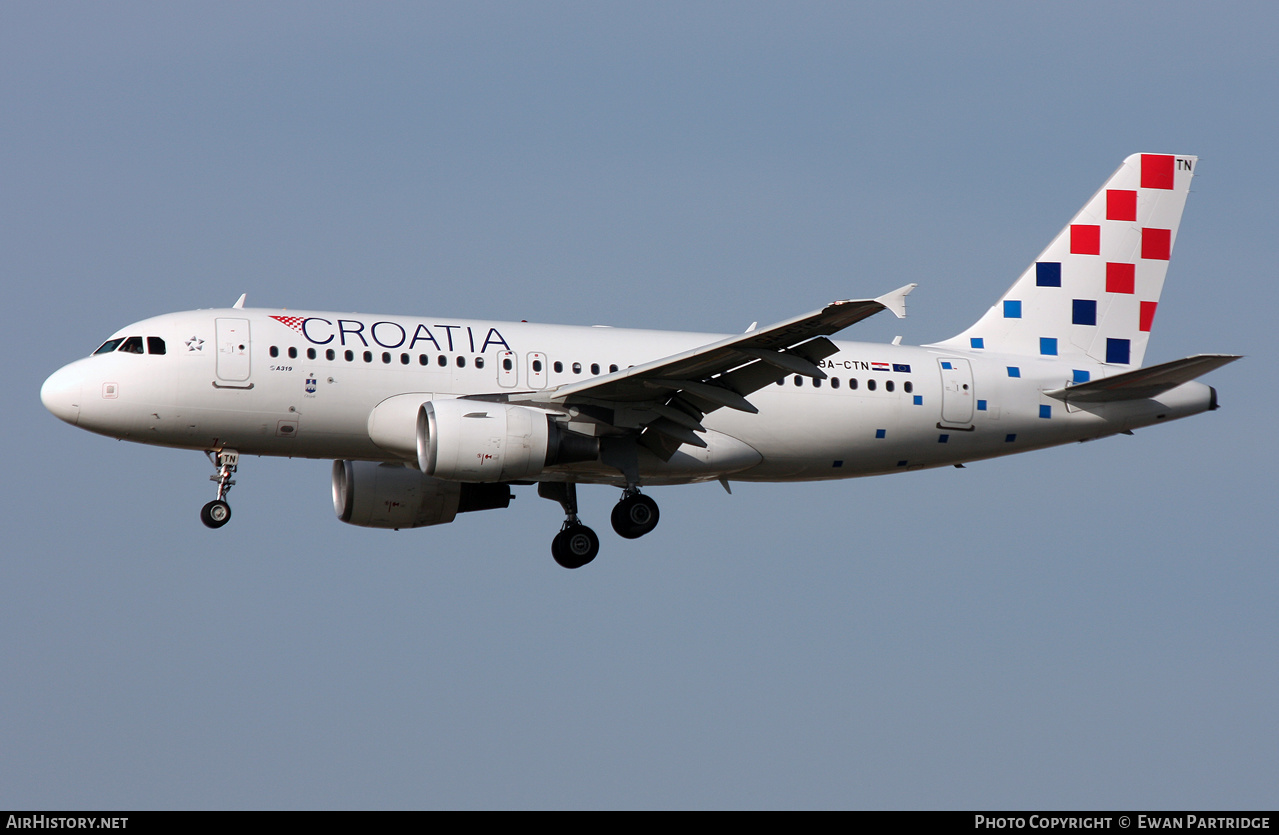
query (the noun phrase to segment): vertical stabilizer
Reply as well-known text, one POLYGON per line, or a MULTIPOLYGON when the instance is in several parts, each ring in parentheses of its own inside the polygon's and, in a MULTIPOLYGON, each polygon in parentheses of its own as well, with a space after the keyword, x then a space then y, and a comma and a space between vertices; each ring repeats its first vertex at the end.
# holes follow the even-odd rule
POLYGON ((1001 298, 978 322, 961 334, 938 344, 951 348, 1063 358, 1133 368, 1142 363, 1197 157, 1184 155, 1134 154, 1127 159, 1001 298))

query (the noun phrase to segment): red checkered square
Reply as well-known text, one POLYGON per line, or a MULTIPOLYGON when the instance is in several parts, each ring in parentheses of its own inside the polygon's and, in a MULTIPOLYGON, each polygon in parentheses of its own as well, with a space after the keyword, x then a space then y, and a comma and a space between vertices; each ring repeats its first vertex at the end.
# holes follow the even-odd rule
POLYGON ((1107 209, 1106 218, 1110 220, 1133 221, 1137 220, 1137 192, 1133 190, 1107 190, 1107 209))
POLYGON ((1141 257, 1145 259, 1162 260, 1169 260, 1171 248, 1171 229, 1143 228, 1141 240, 1141 257))
POLYGON ((1175 157, 1171 155, 1154 155, 1142 154, 1141 159, 1141 188, 1173 189, 1175 180, 1175 157))
POLYGON ((1071 234, 1070 252, 1074 254, 1083 254, 1096 255, 1100 254, 1100 226, 1094 225, 1076 225, 1072 224, 1070 228, 1071 234))
POLYGON ((1139 324, 1139 330, 1143 332, 1150 332, 1158 303, 1153 301, 1143 301, 1140 303, 1139 324))
POLYGON ((1135 265, 1126 263, 1106 263, 1106 291, 1113 293, 1133 294, 1135 290, 1135 265))

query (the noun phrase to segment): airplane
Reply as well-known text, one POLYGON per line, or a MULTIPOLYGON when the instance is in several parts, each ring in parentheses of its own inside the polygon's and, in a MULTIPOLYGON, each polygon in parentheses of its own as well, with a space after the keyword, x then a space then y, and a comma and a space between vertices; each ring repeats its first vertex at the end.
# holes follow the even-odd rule
POLYGON ((232 515, 226 498, 242 455, 331 458, 334 510, 341 521, 358 526, 401 529, 450 523, 457 514, 508 507, 514 485, 536 485, 538 496, 559 502, 565 518, 550 550, 558 565, 578 569, 597 557, 600 538, 578 518, 577 484, 608 484, 623 491, 610 520, 620 537, 635 539, 655 529, 660 509, 643 487, 704 482, 778 482, 841 479, 947 466, 1122 433, 1218 408, 1217 391, 1196 378, 1241 357, 1205 353, 1147 367, 1141 367, 1197 157, 1166 154, 1131 155, 981 318, 951 339, 919 346, 834 341, 829 337, 884 309, 902 318, 913 283, 873 299, 835 301, 819 310, 733 335, 404 316, 245 308, 243 295, 233 307, 165 314, 120 328, 93 353, 52 373, 40 391, 46 409, 67 423, 117 439, 205 452, 215 469, 216 497, 200 511, 205 526, 219 529, 232 515))

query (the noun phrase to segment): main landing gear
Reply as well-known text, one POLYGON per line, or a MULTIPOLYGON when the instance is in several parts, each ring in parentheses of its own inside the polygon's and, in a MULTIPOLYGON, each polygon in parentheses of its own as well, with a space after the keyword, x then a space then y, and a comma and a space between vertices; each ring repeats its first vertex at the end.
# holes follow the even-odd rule
POLYGON ((577 510, 576 483, 540 482, 537 487, 539 496, 560 502, 566 517, 560 531, 552 541, 552 555, 556 562, 564 568, 575 569, 586 565, 595 558, 599 550, 599 539, 593 530, 578 521, 577 510))
POLYGON ((598 553, 600 545, 598 537, 592 529, 576 521, 566 521, 552 542, 552 555, 556 562, 564 568, 573 569, 579 568, 591 562, 598 553))
MULTIPOLYGON (((590 563, 598 554, 600 545, 598 535, 590 528, 580 522, 577 515, 576 484, 571 482, 539 482, 538 496, 560 502, 566 517, 560 531, 553 539, 551 549, 554 560, 563 568, 576 569, 590 563)), ((632 486, 627 488, 611 515, 612 526, 617 533, 625 538, 634 539, 650 532, 656 527, 660 515, 656 502, 639 492, 638 487, 632 486)))
POLYGON ((225 449, 217 451, 206 451, 206 455, 218 470, 217 474, 210 476, 210 480, 218 483, 217 498, 205 505, 201 510, 201 521, 208 527, 214 529, 220 528, 230 520, 231 509, 225 498, 230 489, 236 482, 231 478, 238 466, 238 452, 234 450, 225 449))
POLYGON ((652 531, 658 523, 660 514, 656 502, 649 497, 640 493, 637 488, 628 488, 611 513, 611 523, 615 531, 621 536, 628 539, 638 538, 652 531))

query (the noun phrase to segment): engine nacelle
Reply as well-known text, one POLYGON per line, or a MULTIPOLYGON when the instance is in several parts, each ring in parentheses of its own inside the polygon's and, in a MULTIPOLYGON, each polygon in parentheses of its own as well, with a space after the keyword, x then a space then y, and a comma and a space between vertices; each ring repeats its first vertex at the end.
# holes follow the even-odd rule
POLYGON ((512 496, 506 484, 465 484, 426 476, 409 466, 400 464, 339 460, 334 462, 332 479, 334 510, 341 521, 358 526, 386 528, 413 528, 452 522, 458 513, 508 507, 512 496))
POLYGON ((422 405, 417 418, 417 452, 419 468, 428 475, 453 481, 472 482, 498 482, 519 480, 536 476, 548 466, 594 460, 599 457, 599 441, 595 438, 562 430, 550 414, 526 406, 460 399, 428 402, 422 405))

